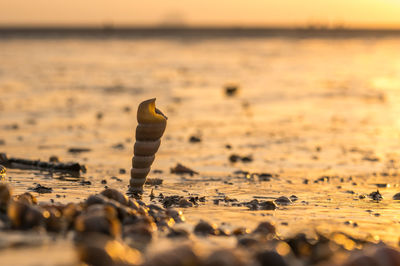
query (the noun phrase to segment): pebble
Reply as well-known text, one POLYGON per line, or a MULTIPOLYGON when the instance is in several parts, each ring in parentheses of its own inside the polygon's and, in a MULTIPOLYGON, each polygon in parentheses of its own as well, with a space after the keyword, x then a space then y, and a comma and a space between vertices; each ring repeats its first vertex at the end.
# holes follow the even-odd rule
POLYGON ((189 142, 192 143, 197 143, 201 142, 201 138, 196 136, 192 136, 189 138, 189 142))
POLYGON ((255 257, 258 262, 261 266, 267 265, 280 266, 286 266, 288 265, 282 257, 277 252, 270 250, 264 250, 266 251, 261 251, 256 254, 255 257))
POLYGON ((398 193, 397 193, 393 196, 393 200, 400 200, 400 192, 398 193))
POLYGON ((184 229, 180 228, 170 228, 170 230, 168 234, 167 233, 167 237, 172 238, 189 238, 190 233, 184 229))
POLYGON ((200 235, 217 235, 218 233, 215 225, 214 225, 202 220, 196 225, 194 229, 194 233, 200 235))
POLYGON ((2 183, 0 183, 0 210, 2 211, 6 211, 7 209, 7 207, 11 199, 12 195, 12 191, 10 187, 6 184, 2 183))
POLYGON ((81 148, 71 147, 73 148, 69 148, 68 151, 70 153, 78 153, 89 152, 92 150, 89 148, 81 148))
POLYGON ((234 96, 238 93, 239 87, 237 85, 229 84, 231 85, 226 85, 225 88, 225 92, 226 96, 230 96, 230 97, 234 96))
POLYGON ((2 165, 0 165, 0 179, 4 178, 6 175, 6 167, 5 167, 2 165))
POLYGON ((369 196, 371 199, 378 201, 382 200, 383 198, 378 189, 377 191, 370 193, 369 196))
POLYGON ((278 205, 288 205, 292 204, 292 202, 289 198, 285 196, 283 196, 279 197, 279 198, 275 200, 275 203, 278 205))
POLYGON ((119 174, 125 174, 126 172, 127 171, 123 168, 120 168, 119 170, 119 174))
POLYGON ((190 174, 188 175, 192 176, 196 174, 200 174, 199 173, 183 165, 178 163, 176 166, 170 169, 170 172, 176 174, 190 174))
POLYGON ((193 205, 194 204, 190 202, 184 198, 181 198, 178 203, 178 206, 181 207, 185 208, 188 207, 192 207, 193 205))
POLYGON ((253 232, 254 233, 258 234, 271 235, 275 235, 276 231, 275 226, 269 222, 267 221, 265 222, 261 222, 253 232))
POLYGON ((238 250, 225 249, 221 249, 213 252, 203 261, 202 265, 207 266, 242 266, 247 265, 245 262, 245 256, 237 251, 238 250))
POLYGON ((188 245, 181 245, 171 249, 158 253, 146 260, 142 266, 157 266, 161 265, 166 266, 180 266, 191 265, 195 266, 197 265, 201 265, 200 259, 194 250, 192 246, 188 245))
POLYGON ((272 201, 262 201, 264 202, 260 202, 258 208, 261 210, 275 210, 277 208, 274 202, 272 201))
POLYGON ((59 157, 54 155, 49 158, 49 162, 56 163, 60 162, 59 157))
POLYGON ((29 188, 27 189, 35 192, 36 192, 40 194, 48 193, 52 193, 52 188, 43 186, 40 184, 38 184, 34 187, 29 188))

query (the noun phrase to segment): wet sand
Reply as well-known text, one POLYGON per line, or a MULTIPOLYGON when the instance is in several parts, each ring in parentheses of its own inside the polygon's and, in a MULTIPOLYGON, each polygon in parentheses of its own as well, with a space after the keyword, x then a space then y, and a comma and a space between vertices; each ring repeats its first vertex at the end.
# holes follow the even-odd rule
MULTIPOLYGON (((6 180, 18 195, 39 184, 53 189, 51 193, 35 194, 41 203, 58 203, 79 202, 107 187, 127 192, 136 118, 136 107, 142 100, 157 97, 157 105, 170 119, 153 167, 154 172, 148 177, 164 179, 157 187, 145 186, 143 201, 151 204, 150 193, 167 196, 206 197, 194 207, 182 208, 189 230, 202 218, 232 230, 240 225, 253 229, 261 221, 273 221, 280 236, 288 237, 300 231, 315 236, 315 230, 326 233, 338 231, 375 241, 382 240, 395 247, 399 238, 399 202, 391 198, 399 191, 399 120, 400 56, 397 50, 400 40, 387 38, 375 39, 244 39, 193 40, 189 39, 157 40, 1 39, 0 44, 0 131, 1 151, 12 157, 47 160, 52 156, 58 156, 62 162, 74 161, 86 165, 87 172, 75 177, 40 171, 8 169, 6 180), (288 206, 280 206, 275 210, 250 210, 244 203, 253 200, 270 200, 296 195, 298 199, 288 206), (169 172, 178 162, 197 171, 199 175, 176 175, 169 172), (231 83, 239 85, 238 95, 226 96, 224 87, 231 83), (251 162, 230 162, 230 155, 251 156, 251 162), (380 201, 372 200, 368 195, 378 189, 384 198, 380 201), (264 181, 250 173, 271 173, 270 181, 264 181), (69 148, 89 148, 86 152, 70 153, 69 148), (189 141, 192 135, 202 140, 195 143, 189 141), (238 170, 249 171, 250 175, 238 174, 238 170)), ((235 241, 227 240, 225 245, 234 246, 235 241)))

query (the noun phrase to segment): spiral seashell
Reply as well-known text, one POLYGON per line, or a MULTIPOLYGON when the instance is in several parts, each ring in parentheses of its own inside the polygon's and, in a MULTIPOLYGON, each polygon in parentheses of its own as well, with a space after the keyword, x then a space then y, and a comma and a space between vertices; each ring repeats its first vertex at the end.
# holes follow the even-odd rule
POLYGON ((132 159, 132 163, 130 185, 130 190, 133 192, 141 192, 147 176, 150 171, 150 168, 155 158, 155 155, 160 145, 160 140, 165 130, 167 122, 167 117, 159 110, 155 106, 155 98, 143 102, 139 105, 137 115, 138 125, 136 129, 136 141, 134 147, 134 155, 132 159))

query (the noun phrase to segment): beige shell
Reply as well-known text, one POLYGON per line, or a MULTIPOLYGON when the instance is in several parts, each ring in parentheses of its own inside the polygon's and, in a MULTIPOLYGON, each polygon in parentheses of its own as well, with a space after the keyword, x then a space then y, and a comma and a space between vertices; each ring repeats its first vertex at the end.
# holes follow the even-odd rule
POLYGON ((141 192, 147 176, 150 171, 150 168, 155 158, 155 155, 159 148, 160 144, 160 140, 165 130, 167 121, 167 117, 162 114, 155 106, 155 98, 143 102, 139 105, 137 115, 138 125, 136 129, 136 141, 134 147, 134 155, 132 159, 132 163, 130 185, 130 190, 133 192, 141 192))

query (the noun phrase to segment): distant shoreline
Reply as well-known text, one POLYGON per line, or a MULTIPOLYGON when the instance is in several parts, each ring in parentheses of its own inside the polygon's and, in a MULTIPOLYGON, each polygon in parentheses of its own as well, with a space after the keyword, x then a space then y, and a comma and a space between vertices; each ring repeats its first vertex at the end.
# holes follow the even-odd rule
POLYGON ((276 37, 297 38, 371 38, 400 37, 400 29, 378 29, 356 28, 335 28, 313 27, 292 28, 276 27, 177 27, 173 26, 157 27, 114 27, 110 26, 98 27, 12 27, 0 26, 0 38, 272 38, 276 37))

